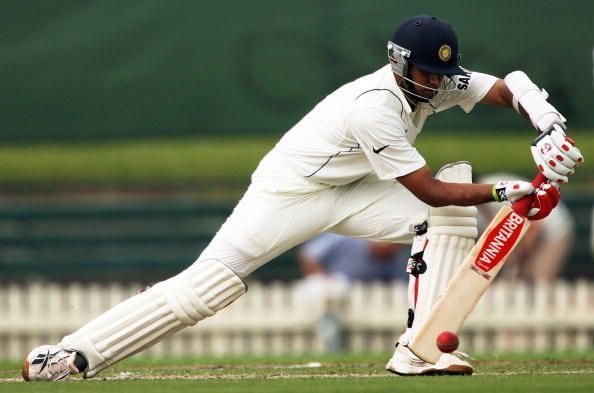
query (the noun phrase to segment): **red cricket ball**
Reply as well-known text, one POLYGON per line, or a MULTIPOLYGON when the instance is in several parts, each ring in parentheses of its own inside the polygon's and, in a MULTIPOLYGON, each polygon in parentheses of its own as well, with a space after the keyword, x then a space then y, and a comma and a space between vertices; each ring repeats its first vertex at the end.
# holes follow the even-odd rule
POLYGON ((437 336, 436 343, 440 351, 446 353, 450 353, 454 351, 458 348, 459 344, 459 339, 456 333, 449 331, 443 331, 437 336))

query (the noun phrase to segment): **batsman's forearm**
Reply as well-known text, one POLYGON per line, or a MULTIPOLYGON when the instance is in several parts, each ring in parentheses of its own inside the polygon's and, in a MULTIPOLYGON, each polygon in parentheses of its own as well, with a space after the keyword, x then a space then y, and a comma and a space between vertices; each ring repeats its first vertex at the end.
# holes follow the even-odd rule
POLYGON ((396 179, 419 199, 432 207, 437 207, 453 205, 462 206, 471 206, 487 202, 494 201, 492 190, 492 185, 484 184, 458 183, 453 183, 443 182, 433 177, 429 168, 426 166, 396 179))
MULTIPOLYGON (((481 101, 481 103, 489 105, 507 108, 513 108, 513 95, 502 79, 498 79, 487 94, 481 101)), ((529 121, 531 120, 528 114, 521 105, 518 105, 518 108, 521 115, 529 121)))
POLYGON ((494 198, 492 192, 492 185, 486 184, 449 183, 439 181, 435 179, 435 183, 431 190, 425 198, 419 198, 424 202, 434 207, 453 205, 460 206, 472 206, 488 202, 493 202, 494 198))

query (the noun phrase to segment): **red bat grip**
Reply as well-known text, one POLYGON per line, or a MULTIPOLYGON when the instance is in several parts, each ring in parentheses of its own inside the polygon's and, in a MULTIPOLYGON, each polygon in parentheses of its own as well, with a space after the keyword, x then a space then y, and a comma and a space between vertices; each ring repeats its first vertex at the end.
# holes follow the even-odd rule
MULTIPOLYGON (((512 206, 512 209, 518 214, 524 217, 526 217, 529 211, 534 199, 534 195, 532 194, 526 196, 522 198, 512 206)), ((531 183, 536 189, 543 183, 547 181, 547 178, 540 172, 531 183)))

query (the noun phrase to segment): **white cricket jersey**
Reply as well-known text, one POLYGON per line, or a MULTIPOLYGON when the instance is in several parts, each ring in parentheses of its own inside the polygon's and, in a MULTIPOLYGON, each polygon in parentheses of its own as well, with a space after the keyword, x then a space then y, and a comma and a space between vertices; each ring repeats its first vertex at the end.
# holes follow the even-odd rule
POLYGON ((312 184, 323 187, 349 184, 374 172, 380 180, 394 179, 422 168, 427 163, 413 145, 427 117, 432 114, 458 105, 467 113, 486 95, 498 78, 473 71, 467 76, 454 76, 457 89, 443 97, 439 106, 433 108, 428 104, 420 104, 416 110, 412 111, 391 70, 390 65, 386 65, 374 73, 360 78, 344 85, 326 97, 281 138, 275 147, 263 160, 253 178, 274 191, 289 191, 291 182, 296 189, 311 188, 312 184), (295 172, 297 176, 288 176, 287 170, 295 172))

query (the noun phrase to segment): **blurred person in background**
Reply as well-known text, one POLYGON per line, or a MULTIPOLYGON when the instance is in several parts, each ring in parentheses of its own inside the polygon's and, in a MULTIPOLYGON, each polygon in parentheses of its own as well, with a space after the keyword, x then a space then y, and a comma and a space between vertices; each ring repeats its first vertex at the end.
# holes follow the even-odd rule
MULTIPOLYGON (((435 301, 428 296, 435 291, 424 283, 448 282, 450 269, 441 268, 453 261, 439 259, 448 253, 428 253, 432 246, 431 228, 427 229, 427 217, 436 216, 450 239, 461 238, 469 246, 476 235, 475 205, 488 202, 517 201, 534 193, 529 216, 543 219, 551 210, 560 196, 549 182, 533 185, 524 181, 471 184, 469 164, 458 163, 445 167, 434 176, 425 159, 413 145, 429 116, 454 107, 470 112, 478 103, 514 109, 530 120, 541 135, 531 149, 536 165, 549 181, 566 183, 584 157, 565 135, 565 118, 546 100, 547 96, 521 71, 511 72, 504 79, 460 68, 457 36, 450 25, 435 17, 421 15, 404 20, 387 44, 388 64, 373 73, 346 84, 327 96, 290 130, 262 160, 252 176, 252 183, 230 216, 197 260, 182 272, 119 304, 55 344, 34 348, 24 359, 22 374, 24 379, 37 381, 60 380, 80 371, 88 379, 116 363, 148 348, 164 338, 215 314, 247 292, 245 277, 284 252, 326 231, 377 241, 412 244, 412 257, 409 261, 409 304, 407 329, 400 337, 386 370, 400 375, 443 374, 471 374, 474 367, 454 354, 444 353, 436 364, 421 361, 406 347, 435 301)), ((506 163, 506 151, 495 152, 504 168, 506 163)))
POLYGON ((332 351, 343 349, 343 326, 341 314, 343 304, 347 299, 350 286, 357 283, 393 282, 397 281, 404 282, 408 279, 406 268, 410 247, 395 243, 376 242, 329 233, 324 233, 302 245, 298 253, 298 263, 305 277, 296 285, 296 296, 303 305, 319 311, 319 320, 316 326, 317 336, 323 341, 325 350, 332 351))
POLYGON ((355 282, 362 282, 369 283, 379 281, 386 282, 399 280, 404 281, 408 279, 406 268, 410 247, 396 243, 376 242, 329 233, 324 233, 304 244, 299 251, 298 260, 301 270, 306 277, 322 276, 327 277, 340 277, 350 283, 355 282))
MULTIPOLYGON (((535 283, 543 283, 550 284, 559 278, 564 266, 568 260, 573 243, 575 228, 575 222, 567 206, 561 200, 551 214, 542 220, 534 221, 524 237, 509 256, 505 267, 497 277, 509 281, 525 281, 535 283)), ((500 209, 500 205, 496 203, 487 203, 478 206, 478 216, 479 232, 483 231, 500 209)), ((507 173, 495 173, 487 176, 483 176, 478 179, 479 183, 487 183, 501 179, 520 179, 518 175, 507 173)))

